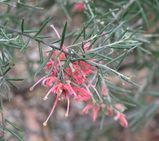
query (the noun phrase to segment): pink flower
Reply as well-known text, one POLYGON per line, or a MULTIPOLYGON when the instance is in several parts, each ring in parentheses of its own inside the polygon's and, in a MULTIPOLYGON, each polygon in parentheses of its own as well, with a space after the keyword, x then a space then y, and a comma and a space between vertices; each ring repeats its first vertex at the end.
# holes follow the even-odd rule
POLYGON ((117 103, 119 104, 115 104, 115 108, 121 112, 124 112, 126 108, 123 104, 117 103))
POLYGON ((87 51, 89 48, 91 44, 91 42, 89 41, 85 43, 84 46, 84 51, 87 51))
MULTIPOLYGON (((68 91, 71 96, 77 96, 77 95, 73 88, 70 84, 70 83, 67 82, 67 84, 64 84, 64 87, 65 93, 68 91)), ((67 96, 68 95, 66 95, 66 96, 67 96)))
POLYGON ((73 11, 80 12, 84 12, 85 8, 85 6, 84 2, 78 2, 74 4, 73 11))
POLYGON ((49 71, 54 63, 50 58, 50 61, 47 63, 46 67, 47 71, 48 69, 49 71))
POLYGON ((90 75, 94 73, 95 68, 94 68, 89 64, 83 61, 80 61, 79 64, 81 67, 82 72, 86 75, 90 75))
POLYGON ((77 62, 71 63, 69 68, 66 68, 66 70, 67 74, 65 74, 70 76, 68 77, 71 77, 75 79, 77 84, 84 84, 85 82, 86 77, 89 76, 95 72, 95 68, 94 68, 89 64, 83 61, 77 61, 79 62, 75 61, 77 62))
POLYGON ((128 123, 126 119, 124 114, 119 112, 117 112, 117 114, 115 118, 115 119, 119 120, 121 125, 125 128, 128 127, 128 123))
POLYGON ((43 85, 49 87, 50 87, 56 82, 58 78, 53 76, 48 76, 50 77, 45 78, 42 82, 43 85))
POLYGON ((92 110, 93 114, 92 112, 92 117, 93 121, 96 121, 98 115, 99 109, 99 107, 98 106, 94 106, 92 103, 88 103, 90 104, 86 104, 88 105, 84 107, 86 108, 83 109, 82 114, 88 114, 88 111, 91 110, 92 110))
MULTIPOLYGON (((46 126, 48 121, 53 113, 55 109, 57 104, 61 97, 63 100, 67 100, 67 109, 65 115, 67 118, 69 111, 70 104, 69 93, 70 95, 73 91, 73 90, 70 84, 64 84, 60 82, 58 83, 51 88, 44 98, 44 100, 46 100, 48 96, 51 92, 56 94, 56 98, 53 105, 48 117, 47 118, 45 122, 44 121, 43 125, 46 126)), ((76 95, 75 93, 74 95, 76 95)))
POLYGON ((52 92, 57 94, 59 97, 63 91, 63 84, 60 82, 58 83, 51 88, 51 90, 52 92))
POLYGON ((90 93, 86 90, 84 88, 80 88, 74 87, 73 88, 77 93, 78 94, 75 99, 78 101, 86 101, 86 102, 90 100, 92 97, 91 93, 90 93))
POLYGON ((113 109, 111 106, 109 106, 107 107, 107 111, 106 115, 111 116, 113 116, 113 112, 114 114, 113 109))
POLYGON ((55 61, 51 59, 50 60, 47 64, 46 67, 46 71, 50 71, 51 70, 49 69, 53 69, 51 73, 52 76, 57 76, 57 75, 59 71, 59 64, 57 60, 55 61), (52 68, 52 67, 53 67, 54 68, 52 68))
POLYGON ((57 56, 60 60, 61 61, 65 59, 66 57, 64 53, 58 50, 57 50, 53 52, 53 56, 56 58, 55 56, 57 56))
POLYGON ((87 114, 90 109, 92 109, 93 105, 94 104, 90 103, 86 106, 85 107, 82 112, 82 114, 87 114))
POLYGON ((93 121, 96 121, 98 114, 99 110, 98 106, 95 106, 93 109, 93 121))

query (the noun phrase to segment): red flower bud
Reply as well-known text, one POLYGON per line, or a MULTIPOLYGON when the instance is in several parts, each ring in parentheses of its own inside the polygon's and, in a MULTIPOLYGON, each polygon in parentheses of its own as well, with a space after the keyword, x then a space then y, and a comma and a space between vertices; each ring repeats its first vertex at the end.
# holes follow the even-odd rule
POLYGON ((77 2, 79 3, 75 3, 73 9, 73 11, 78 12, 84 12, 85 8, 85 6, 84 2, 77 2))

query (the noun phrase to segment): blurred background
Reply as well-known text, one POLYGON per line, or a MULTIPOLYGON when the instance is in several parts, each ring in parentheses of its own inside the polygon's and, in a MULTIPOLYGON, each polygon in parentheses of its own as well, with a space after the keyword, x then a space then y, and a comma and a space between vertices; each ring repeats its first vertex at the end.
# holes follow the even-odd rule
POLYGON ((0 123, 0 141, 75 141, 154 141, 159 141, 159 98, 158 100, 159 92, 159 36, 159 0, 97 0, 87 0, 83 1, 86 5, 86 11, 82 11, 75 9, 74 5, 80 1, 72 0, 0 0, 0 78, 1 114, 0 123), (138 88, 120 79, 114 75, 109 75, 108 78, 113 84, 108 85, 112 92, 127 99, 132 104, 128 104, 128 109, 126 114, 129 122, 129 127, 124 129, 115 121, 111 118, 100 116, 95 123, 91 120, 90 115, 82 116, 81 111, 82 105, 72 102, 69 117, 64 117, 66 107, 66 103, 60 103, 57 107, 55 112, 49 122, 48 126, 43 127, 42 123, 47 117, 53 102, 53 95, 47 102, 42 99, 49 89, 39 85, 32 91, 28 90, 32 85, 45 74, 45 70, 38 67, 45 62, 44 52, 48 50, 48 46, 41 43, 43 41, 58 45, 59 43, 54 32, 49 26, 53 23, 61 34, 66 20, 68 23, 68 37, 65 42, 66 46, 72 44, 72 36, 77 36, 76 33, 81 31, 85 22, 88 22, 91 18, 91 10, 95 13, 91 28, 97 29, 108 23, 113 21, 115 25, 109 26, 112 28, 117 27, 116 32, 111 35, 111 42, 114 42, 123 29, 128 30, 129 26, 136 35, 140 30, 140 34, 137 34, 138 40, 142 42, 141 46, 127 54, 122 59, 119 55, 129 45, 121 46, 122 50, 117 49, 111 57, 119 57, 114 60, 112 66, 118 71, 123 74, 131 77, 133 81, 140 86, 138 88), (126 23, 126 27, 118 27, 121 22, 126 23), (115 68, 116 63, 120 64, 120 67, 115 68), (30 38, 37 33, 37 38, 30 38), (100 26, 96 27, 96 22, 99 22, 100 26), (23 33, 30 36, 24 36, 20 38, 23 33), (117 18, 115 22, 113 20, 117 18))

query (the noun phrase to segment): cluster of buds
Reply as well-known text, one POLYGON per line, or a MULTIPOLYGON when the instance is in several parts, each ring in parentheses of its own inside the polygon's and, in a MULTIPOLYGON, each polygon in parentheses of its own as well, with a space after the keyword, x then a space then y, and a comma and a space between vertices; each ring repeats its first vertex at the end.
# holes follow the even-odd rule
MULTIPOLYGON (((116 104, 112 105, 111 99, 104 77, 101 76, 101 88, 96 89, 96 85, 95 83, 98 73, 98 69, 95 67, 89 64, 87 61, 81 60, 70 61, 69 56, 68 56, 63 52, 58 50, 54 50, 52 53, 52 57, 49 61, 46 66, 46 72, 50 72, 50 74, 45 76, 42 78, 30 88, 33 89, 41 80, 43 85, 49 88, 48 92, 47 93, 44 98, 44 101, 48 99, 50 94, 54 94, 55 96, 55 100, 53 103, 53 105, 49 115, 43 125, 46 126, 48 121, 53 113, 59 101, 65 101, 67 102, 67 106, 65 116, 67 117, 69 113, 70 105, 70 103, 73 99, 73 101, 82 102, 86 104, 86 105, 81 113, 86 114, 91 111, 92 113, 92 118, 94 122, 96 120, 98 115, 101 111, 105 112, 105 114, 109 116, 113 116, 115 119, 120 121, 120 123, 123 127, 127 127, 128 125, 127 121, 123 112, 125 108, 122 104, 116 104), (105 105, 105 100, 109 102, 105 105)), ((88 52, 90 44, 90 40, 86 41, 83 46, 84 52, 88 52)), ((61 38, 58 32, 55 27, 52 24, 51 26, 55 32, 58 38, 61 38)), ((68 48, 63 45, 63 50, 68 51, 68 48)), ((94 60, 90 59, 89 59, 90 62, 94 60)), ((79 54, 83 54, 81 53, 79 52, 79 54)))

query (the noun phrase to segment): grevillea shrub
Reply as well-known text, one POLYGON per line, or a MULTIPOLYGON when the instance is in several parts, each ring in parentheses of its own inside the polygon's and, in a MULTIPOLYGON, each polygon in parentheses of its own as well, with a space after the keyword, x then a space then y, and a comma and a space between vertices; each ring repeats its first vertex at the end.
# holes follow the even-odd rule
MULTIPOLYGON (((19 140, 23 140, 23 136, 16 126, 9 120, 8 116, 3 113, 3 108, 8 101, 6 100, 12 97, 16 99, 16 95, 24 92, 28 87, 23 89, 24 84, 17 89, 16 85, 23 81, 30 85, 34 84, 30 89, 32 90, 39 83, 48 90, 44 98, 45 104, 47 99, 52 102, 52 107, 48 107, 48 116, 44 122, 44 127, 48 123, 51 116, 54 117, 55 112, 60 101, 67 103, 65 112, 65 116, 68 117, 71 111, 70 106, 73 102, 80 105, 82 115, 90 114, 93 121, 100 121, 105 124, 108 116, 110 126, 112 121, 118 123, 123 127, 132 127, 135 129, 140 126, 143 120, 148 120, 158 113, 159 103, 156 97, 158 96, 159 56, 158 43, 154 42, 158 39, 158 34, 153 34, 158 32, 159 6, 158 0, 71 0, 42 0, 38 1, 28 0, 0 0, 0 94, 0 122, 0 139, 9 140, 8 134, 15 137, 19 140), (18 71, 22 64, 23 68, 21 73, 18 71), (149 44, 151 39, 154 43, 154 45, 149 44), (60 27, 64 27, 62 33, 60 27), (36 81, 37 76, 41 78, 36 81), (126 73, 130 73, 129 77, 126 73), (150 100, 149 98, 155 96, 150 100), (13 96, 11 93, 13 90, 13 96)), ((24 95, 20 95, 22 98, 24 95)))

